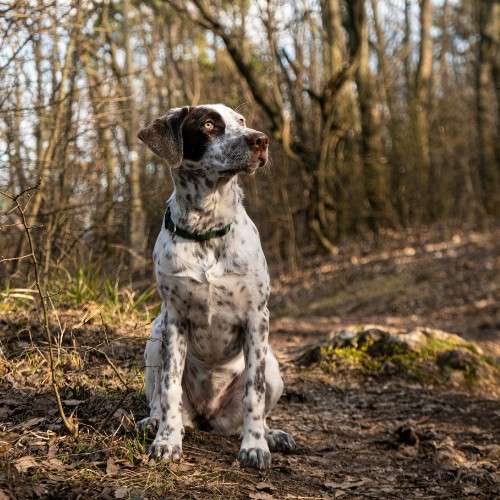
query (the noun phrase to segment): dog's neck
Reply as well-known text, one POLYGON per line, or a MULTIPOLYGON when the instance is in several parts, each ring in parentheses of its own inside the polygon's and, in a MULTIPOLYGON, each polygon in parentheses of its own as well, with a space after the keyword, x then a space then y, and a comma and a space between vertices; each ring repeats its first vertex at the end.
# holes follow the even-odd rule
POLYGON ((181 167, 172 171, 172 177, 175 188, 174 192, 169 201, 172 219, 176 225, 190 232, 202 232, 223 227, 233 222, 242 203, 242 193, 235 176, 223 179, 198 169, 194 170, 181 167))

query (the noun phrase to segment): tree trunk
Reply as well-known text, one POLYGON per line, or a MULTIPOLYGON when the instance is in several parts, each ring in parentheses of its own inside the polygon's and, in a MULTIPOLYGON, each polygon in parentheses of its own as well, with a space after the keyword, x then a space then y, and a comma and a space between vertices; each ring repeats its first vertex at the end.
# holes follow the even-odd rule
POLYGON ((127 134, 129 164, 130 210, 129 243, 132 251, 131 258, 131 268, 136 269, 140 266, 141 262, 137 259, 136 255, 142 256, 145 250, 146 238, 144 233, 145 225, 145 216, 142 202, 141 183, 139 156, 137 151, 138 143, 137 137, 138 129, 138 117, 136 104, 135 87, 133 83, 135 76, 135 67, 132 47, 130 37, 130 19, 131 5, 130 0, 124 0, 123 4, 124 14, 124 46, 126 53, 125 67, 127 96, 128 100, 129 118, 126 130, 127 134))
POLYGON ((96 213, 96 216, 101 218, 104 214, 104 237, 108 246, 109 244, 109 239, 112 234, 112 228, 114 216, 114 197, 113 192, 115 188, 114 181, 116 169, 116 158, 113 152, 112 122, 111 117, 112 111, 101 87, 103 85, 98 78, 99 70, 104 71, 101 65, 96 61, 90 61, 90 54, 86 54, 84 61, 84 66, 88 81, 89 87, 89 94, 95 123, 97 138, 97 149, 99 153, 99 162, 105 170, 105 176, 106 182, 104 200, 104 213, 96 213))
MULTIPOLYGON (((370 212, 367 219, 369 227, 372 232, 377 233, 380 225, 385 223, 390 219, 389 214, 386 178, 386 168, 387 162, 384 152, 382 123, 376 96, 375 83, 369 67, 369 49, 368 27, 365 12, 359 12, 353 22, 359 22, 360 44, 361 44, 359 65, 356 75, 356 80, 358 91, 358 98, 361 116, 362 158, 365 192, 370 208, 370 212)), ((359 9, 365 9, 364 5, 360 4, 359 9)))
MULTIPOLYGON (((322 120, 319 141, 316 146, 318 157, 315 175, 315 184, 313 194, 313 211, 310 215, 310 222, 322 245, 331 252, 336 253, 337 249, 330 242, 344 232, 343 221, 344 205, 341 198, 337 196, 333 203, 328 203, 331 197, 329 178, 334 175, 336 163, 336 153, 337 147, 344 133, 343 128, 348 124, 347 110, 351 96, 346 84, 329 92, 325 90, 321 108, 322 120), (336 207, 332 213, 332 205, 336 207)), ((321 0, 321 14, 324 31, 323 48, 325 70, 325 81, 335 83, 341 75, 347 64, 348 60, 346 35, 342 23, 342 13, 340 0, 321 0)), ((334 189, 334 196, 340 194, 334 189)))
POLYGON ((390 177, 390 195, 394 209, 400 223, 405 227, 408 222, 408 205, 406 197, 404 179, 405 175, 404 170, 405 165, 400 150, 399 144, 401 135, 396 118, 395 102, 396 102, 392 79, 393 75, 390 74, 388 58, 386 52, 386 44, 385 33, 379 20, 378 0, 371 0, 374 30, 376 38, 375 47, 381 80, 380 85, 380 91, 383 102, 387 105, 386 121, 388 129, 389 139, 389 144, 387 147, 389 151, 390 177))
POLYGON ((65 54, 64 65, 61 72, 61 77, 57 85, 58 91, 54 96, 55 109, 53 112, 53 126, 48 143, 41 156, 38 175, 39 179, 39 186, 34 198, 30 211, 30 215, 33 219, 37 217, 41 207, 45 189, 47 184, 56 149, 62 130, 65 107, 67 103, 65 99, 65 90, 70 76, 76 63, 77 41, 81 29, 80 25, 82 13, 82 9, 77 9, 72 31, 65 54))
POLYGON ((500 140, 500 97, 498 88, 493 93, 493 80, 498 85, 499 81, 500 35, 500 4, 493 0, 482 0, 478 4, 479 30, 480 38, 479 42, 476 78, 477 125, 478 133, 479 165, 479 182, 482 201, 487 213, 494 213, 498 206, 498 180, 500 164, 500 151, 498 144, 500 140), (495 117, 491 110, 496 108, 498 112, 496 128, 495 127, 495 117), (496 107, 493 101, 497 100, 496 107))
POLYGON ((433 62, 431 29, 432 29, 432 0, 421 0, 420 5, 420 38, 419 57, 415 80, 415 96, 414 123, 418 160, 417 168, 419 169, 418 176, 418 189, 423 200, 422 207, 424 210, 430 199, 429 195, 432 188, 431 182, 431 165, 429 121, 429 112, 432 68, 433 62))

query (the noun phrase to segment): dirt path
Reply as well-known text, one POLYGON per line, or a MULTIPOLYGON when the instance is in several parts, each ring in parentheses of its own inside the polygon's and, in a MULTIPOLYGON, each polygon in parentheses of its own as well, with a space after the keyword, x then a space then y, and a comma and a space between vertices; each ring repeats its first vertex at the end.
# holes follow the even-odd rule
POLYGON ((288 320, 286 330, 322 334, 346 324, 377 324, 410 329, 418 325, 442 329, 478 343, 488 351, 500 356, 500 229, 486 233, 457 233, 439 237, 432 233, 409 234, 387 242, 382 249, 365 248, 345 249, 336 257, 306 261, 306 266, 294 276, 286 275, 274 280, 273 315, 281 322, 288 320))
MULTIPOLYGON (((142 441, 127 427, 129 410, 140 416, 145 410, 141 395, 111 388, 108 381, 102 380, 95 392, 81 387, 65 397, 69 405, 81 400, 78 411, 82 433, 79 442, 74 443, 62 433, 49 394, 20 388, 1 394, 10 409, 8 431, 1 438, 14 446, 7 454, 0 480, 1 490, 15 498, 121 498, 155 498, 164 494, 170 498, 285 498, 493 498, 500 494, 498 467, 500 456, 500 406, 498 401, 474 397, 469 394, 422 387, 397 380, 356 379, 344 374, 327 374, 318 368, 299 369, 287 361, 283 366, 287 390, 271 419, 271 426, 285 429, 293 433, 299 446, 296 455, 274 454, 272 471, 264 473, 240 469, 235 460, 240 442, 235 438, 223 438, 200 432, 188 432, 185 441, 185 457, 183 463, 169 466, 147 464, 142 441), (397 429, 407 427, 407 435, 398 436, 397 429), (119 409, 113 417, 107 417, 118 402, 119 409), (107 418, 107 424, 99 430, 100 424, 107 418)), ((107 366, 96 364, 93 368, 96 376, 111 377, 107 366)), ((279 343, 290 343, 287 334, 279 334, 279 343)), ((287 356, 286 348, 277 348, 281 359, 287 356)), ((134 355, 140 356, 139 342, 134 345, 134 355)))
POLYGON ((278 284, 273 307, 272 342, 281 363, 287 389, 271 419, 271 425, 292 432, 300 447, 292 455, 273 454, 273 468, 265 473, 241 469, 236 460, 240 440, 196 432, 186 433, 183 462, 171 465, 147 462, 147 440, 133 431, 133 418, 140 418, 146 411, 142 389, 142 355, 148 325, 125 321, 104 327, 97 320, 80 326, 81 311, 63 311, 60 320, 68 330, 60 356, 65 384, 63 395, 67 412, 74 411, 80 423, 80 437, 76 442, 65 434, 47 386, 43 339, 30 311, 17 311, 0 319, 0 338, 3 355, 0 378, 0 500, 7 498, 257 498, 494 498, 500 496, 500 403, 497 399, 448 385, 432 387, 396 376, 386 377, 362 375, 344 366, 330 373, 315 365, 304 369, 292 361, 299 352, 345 322, 392 324, 409 328, 420 321, 476 338, 493 353, 497 347, 499 254, 495 237, 478 235, 435 251, 415 246, 413 251, 390 250, 401 256, 377 258, 363 264, 341 260, 321 264, 315 277, 282 279, 278 284), (430 280, 447 272, 450 291, 434 282, 412 288, 424 270, 430 280), (104 356, 90 346, 106 353, 126 384, 126 388, 104 356))

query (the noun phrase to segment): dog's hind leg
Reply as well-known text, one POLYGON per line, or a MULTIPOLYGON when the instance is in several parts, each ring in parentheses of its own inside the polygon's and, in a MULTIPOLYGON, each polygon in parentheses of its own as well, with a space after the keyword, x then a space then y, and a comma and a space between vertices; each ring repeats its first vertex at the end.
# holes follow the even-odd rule
POLYGON ((164 322, 164 316, 166 312, 162 306, 162 311, 158 317, 153 321, 150 338, 147 341, 144 355, 145 367, 145 372, 144 379, 146 400, 149 406, 150 411, 150 415, 137 423, 137 427, 142 431, 152 435, 156 433, 160 416, 160 394, 161 372, 162 329, 164 322))
POLYGON ((279 365, 270 345, 269 345, 267 351, 265 369, 266 393, 265 402, 265 415, 267 416, 275 406, 283 393, 284 384, 279 369, 279 365))
MULTIPOLYGON (((282 394, 284 386, 280 372, 278 362, 270 346, 267 351, 265 367, 265 404, 264 427, 265 438, 271 451, 289 452, 296 447, 294 439, 290 435, 283 431, 278 429, 270 429, 267 425, 265 420, 276 405, 282 394)), ((242 402, 243 398, 245 373, 243 372, 236 377, 228 387, 220 408, 210 419, 210 426, 215 433, 228 435, 241 433, 243 421, 243 407, 242 402)))
MULTIPOLYGON (((279 369, 279 364, 269 345, 266 360, 266 368, 265 372, 266 384, 266 405, 265 416, 267 417, 279 400, 282 394, 284 386, 282 378, 279 369)), ((294 439, 287 433, 278 429, 270 429, 264 422, 265 438, 268 444, 270 451, 288 452, 294 449, 296 446, 294 439)))

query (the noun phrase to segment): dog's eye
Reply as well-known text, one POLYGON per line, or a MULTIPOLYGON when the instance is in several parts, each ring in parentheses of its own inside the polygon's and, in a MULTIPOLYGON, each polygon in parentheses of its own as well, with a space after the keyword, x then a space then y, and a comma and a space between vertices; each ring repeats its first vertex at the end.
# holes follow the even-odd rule
POLYGON ((206 120, 203 125, 206 130, 209 131, 213 130, 215 126, 214 122, 210 120, 206 120))
POLYGON ((244 118, 240 118, 239 121, 239 123, 243 126, 247 125, 246 124, 245 120, 244 118))

